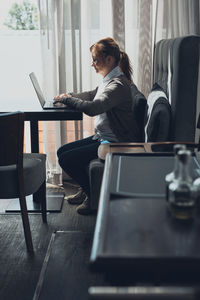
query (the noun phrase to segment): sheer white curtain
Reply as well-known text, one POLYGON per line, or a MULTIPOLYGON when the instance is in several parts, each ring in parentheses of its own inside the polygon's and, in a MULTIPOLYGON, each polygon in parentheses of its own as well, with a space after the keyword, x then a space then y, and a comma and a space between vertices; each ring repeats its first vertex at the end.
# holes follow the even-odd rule
MULTIPOLYGON (((46 98, 50 99, 59 93, 59 63, 58 58, 60 54, 61 46, 60 35, 58 39, 58 26, 62 26, 61 22, 57 22, 57 20, 63 20, 56 17, 59 15, 58 6, 58 3, 62 3, 59 1, 38 1, 38 4, 40 16, 40 28, 41 44, 42 66, 42 86, 45 93, 46 98)), ((46 179, 51 180, 52 176, 56 177, 56 175, 61 173, 58 163, 55 156, 56 150, 60 145, 61 138, 60 126, 58 126, 57 122, 43 122, 43 128, 44 152, 48 154, 47 162, 48 178, 46 179)))
POLYGON ((152 0, 113 0, 112 3, 113 25, 113 36, 117 41, 122 49, 126 51, 130 59, 131 63, 133 67, 133 80, 140 90, 147 96, 151 88, 152 60, 152 21, 153 17, 152 8, 152 0))
POLYGON ((155 35, 155 42, 163 38, 172 38, 191 34, 195 34, 199 35, 200 31, 199 24, 199 0, 154 0, 156 7, 157 5, 156 13, 155 18, 156 16, 156 21, 155 26, 156 24, 155 35))

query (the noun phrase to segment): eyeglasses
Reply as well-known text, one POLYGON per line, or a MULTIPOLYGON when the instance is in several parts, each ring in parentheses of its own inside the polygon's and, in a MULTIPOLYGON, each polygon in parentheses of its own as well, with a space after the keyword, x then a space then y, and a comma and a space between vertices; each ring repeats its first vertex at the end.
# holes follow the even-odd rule
POLYGON ((98 62, 98 59, 96 58, 92 58, 92 62, 95 66, 98 62))

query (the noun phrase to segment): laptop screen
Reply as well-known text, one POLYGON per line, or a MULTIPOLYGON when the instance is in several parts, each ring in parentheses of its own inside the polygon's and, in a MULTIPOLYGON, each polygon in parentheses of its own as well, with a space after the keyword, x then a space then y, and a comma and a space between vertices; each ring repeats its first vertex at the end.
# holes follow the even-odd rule
POLYGON ((42 106, 43 107, 45 103, 45 99, 41 89, 39 85, 38 81, 34 73, 34 72, 30 73, 29 75, 35 90, 37 94, 39 100, 42 106))

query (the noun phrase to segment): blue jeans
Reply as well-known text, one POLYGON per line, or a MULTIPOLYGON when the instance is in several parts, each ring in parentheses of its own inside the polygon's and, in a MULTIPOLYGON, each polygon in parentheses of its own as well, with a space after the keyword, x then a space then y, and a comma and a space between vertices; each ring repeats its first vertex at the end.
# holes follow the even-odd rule
POLYGON ((57 151, 58 161, 62 169, 73 179, 79 184, 88 196, 90 195, 90 190, 89 179, 88 168, 90 161, 98 157, 97 153, 100 142, 97 140, 93 140, 92 136, 87 138, 80 140, 61 146, 57 151))

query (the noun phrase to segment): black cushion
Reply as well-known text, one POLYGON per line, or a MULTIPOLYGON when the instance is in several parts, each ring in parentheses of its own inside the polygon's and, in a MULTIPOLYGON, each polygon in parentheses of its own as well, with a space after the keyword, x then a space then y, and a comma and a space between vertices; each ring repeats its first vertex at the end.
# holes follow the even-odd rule
POLYGON ((132 107, 133 117, 138 125, 139 130, 140 134, 140 140, 137 141, 139 142, 144 142, 145 137, 144 128, 146 119, 147 111, 147 101, 145 97, 138 89, 136 85, 132 83, 131 87, 131 91, 132 95, 133 103, 132 107))
MULTIPOLYGON (((46 179, 46 154, 36 153, 25 153, 23 158, 24 180, 25 191, 25 195, 29 195, 35 193, 42 184, 46 179)), ((16 165, 12 165, 8 166, 0 166, 0 180, 1 182, 0 197, 5 199, 12 198, 18 198, 19 193, 17 179, 17 172, 16 165)))
POLYGON ((171 107, 164 91, 157 83, 155 83, 148 97, 147 104, 148 102, 148 118, 146 126, 146 142, 156 142, 169 141, 170 136, 171 118, 171 107))

